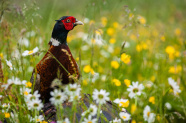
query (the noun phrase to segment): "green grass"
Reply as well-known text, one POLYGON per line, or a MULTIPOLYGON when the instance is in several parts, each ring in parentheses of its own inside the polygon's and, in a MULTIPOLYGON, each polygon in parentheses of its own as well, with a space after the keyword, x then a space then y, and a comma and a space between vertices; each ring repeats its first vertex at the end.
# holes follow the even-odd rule
MULTIPOLYGON (((70 40, 68 44, 75 59, 78 58, 77 62, 80 68, 82 77, 80 81, 82 89, 82 93, 92 93, 95 88, 100 89, 106 89, 110 94, 110 98, 112 101, 117 98, 129 99, 129 106, 125 108, 130 112, 133 104, 135 104, 136 99, 130 99, 127 91, 127 87, 124 82, 125 78, 135 82, 138 81, 145 86, 144 93, 137 100, 137 108, 135 112, 131 113, 132 119, 138 122, 145 122, 143 118, 143 111, 145 106, 150 105, 152 112, 156 114, 156 118, 155 122, 186 122, 186 98, 185 94, 186 84, 185 85, 186 77, 186 57, 185 53, 186 49, 186 41, 185 37, 186 21, 185 15, 186 11, 186 0, 177 1, 171 0, 158 1, 148 0, 120 0, 116 1, 110 0, 82 0, 76 1, 70 0, 66 1, 54 0, 55 1, 47 0, 46 1, 18 0, 14 1, 10 0, 2 0, 0 3, 0 14, 2 13, 0 25, 0 43, 1 41, 0 52, 3 54, 2 61, 4 76, 4 80, 1 84, 6 83, 8 79, 14 76, 20 78, 20 80, 25 80, 29 81, 33 69, 42 58, 48 49, 48 43, 51 37, 52 30, 56 20, 65 15, 71 15, 82 21, 87 18, 95 22, 93 24, 85 23, 85 26, 77 26, 69 34, 70 40), (101 36, 104 41, 102 46, 95 43, 91 43, 91 39, 84 40, 76 35, 80 32, 84 32, 90 37, 96 33, 101 28, 101 36), (166 92, 170 87, 167 80, 171 76, 178 84, 182 92, 175 96, 171 91, 166 92), (22 56, 15 57, 15 51, 21 54, 26 50, 30 50, 39 47, 39 55, 22 57, 22 56), (92 82, 92 75, 84 71, 85 65, 90 65, 93 71, 99 74, 99 78, 94 82, 92 82), (122 52, 131 56, 131 61, 128 65, 119 60, 122 52), (170 58, 166 51, 167 46, 171 46, 175 49, 174 58, 170 58), (22 38, 27 38, 29 42, 29 46, 25 46, 18 41, 22 38), (170 72, 170 66, 176 67, 181 65, 181 69, 174 73, 170 72), (6 64, 6 60, 11 60, 14 70, 10 70, 6 64), (115 69, 111 67, 111 61, 118 61, 119 67, 115 69), (116 86, 111 79, 117 79, 121 82, 121 86, 116 86), (142 16, 146 20, 145 24, 140 23, 138 16, 142 16), (114 34, 110 36, 107 32, 109 28, 114 28, 114 34), (171 110, 166 109, 165 104, 168 101, 172 106, 171 110), (126 40, 131 46, 122 48, 122 44, 126 40), (104 27, 101 21, 103 17, 107 17, 107 22, 104 27), (155 104, 150 103, 148 98, 155 96, 155 104), (113 44, 108 42, 112 37, 117 41, 113 44), (146 87, 150 80, 154 84, 150 87, 146 87), (120 25, 115 28, 113 26, 114 21, 120 25), (181 30, 180 34, 175 33, 176 29, 181 30), (132 12, 134 17, 130 20, 129 17, 132 12), (32 31, 35 32, 33 36, 28 33, 32 31), (165 37, 165 41, 162 40, 162 36, 165 37), (137 49, 138 45, 142 50, 137 49)), ((35 112, 30 112, 26 107, 18 108, 14 108, 14 104, 21 107, 23 96, 21 98, 20 93, 14 96, 19 99, 15 101, 11 94, 5 97, 6 92, 0 92, 3 97, 0 104, 6 103, 10 103, 12 109, 19 113, 19 117, 17 122, 21 122, 29 118, 22 117, 25 111, 28 114, 36 115, 35 112)), ((13 86, 10 92, 14 94, 19 90, 17 86, 13 86)), ((5 115, 1 113, 2 105, 0 108, 0 119, 3 119, 5 115)))

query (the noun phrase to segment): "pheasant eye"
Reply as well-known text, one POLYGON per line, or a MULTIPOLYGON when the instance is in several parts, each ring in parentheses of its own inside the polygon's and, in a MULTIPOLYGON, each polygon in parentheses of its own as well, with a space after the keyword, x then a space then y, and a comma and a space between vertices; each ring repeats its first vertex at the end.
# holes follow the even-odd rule
POLYGON ((70 22, 70 19, 67 19, 67 22, 70 22))

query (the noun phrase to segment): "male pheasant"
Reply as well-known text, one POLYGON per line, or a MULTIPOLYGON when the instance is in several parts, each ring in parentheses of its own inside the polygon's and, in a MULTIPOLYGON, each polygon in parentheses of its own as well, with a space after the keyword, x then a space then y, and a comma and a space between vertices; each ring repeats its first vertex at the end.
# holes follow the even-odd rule
MULTIPOLYGON (((83 23, 75 18, 71 16, 64 16, 57 20, 52 33, 52 37, 49 43, 50 47, 49 49, 41 61, 37 64, 35 69, 34 69, 32 74, 31 81, 33 83, 34 87, 34 91, 38 90, 41 95, 41 99, 45 101, 43 112, 45 114, 47 121, 51 122, 52 121, 56 121, 56 111, 55 106, 50 103, 49 101, 50 95, 51 90, 52 92, 51 84, 54 79, 58 77, 58 70, 62 75, 62 84, 74 83, 74 78, 79 78, 79 72, 78 67, 71 53, 66 41, 68 32, 73 29, 76 25, 83 25, 83 23)), ((105 105, 102 106, 102 112, 106 119, 102 120, 99 117, 99 123, 103 122, 107 123, 106 122, 110 121, 119 116, 120 109, 114 104, 110 101, 107 101, 105 105)), ((76 114, 76 123, 80 122, 81 115, 84 110, 84 103, 88 109, 89 105, 90 107, 90 102, 92 102, 91 96, 87 94, 84 94, 80 101, 77 108, 78 112, 76 114)), ((62 104, 64 109, 65 114, 67 115, 71 112, 67 109, 72 108, 72 103, 71 103, 66 102, 62 104)))
POLYGON ((36 66, 36 67, 33 71, 32 75, 31 80, 34 86, 34 91, 38 90, 41 95, 41 99, 45 101, 46 102, 48 102, 50 97, 50 92, 52 91, 51 84, 54 79, 58 77, 57 74, 60 73, 62 77, 62 83, 65 84, 71 83, 75 82, 73 78, 79 78, 79 75, 78 66, 72 55, 70 50, 67 44, 67 36, 68 32, 78 25, 83 25, 83 23, 72 16, 64 16, 59 19, 60 20, 55 20, 57 21, 53 29, 52 36, 49 43, 50 47, 45 55, 42 59, 36 66), (74 77, 71 76, 73 75, 74 77))

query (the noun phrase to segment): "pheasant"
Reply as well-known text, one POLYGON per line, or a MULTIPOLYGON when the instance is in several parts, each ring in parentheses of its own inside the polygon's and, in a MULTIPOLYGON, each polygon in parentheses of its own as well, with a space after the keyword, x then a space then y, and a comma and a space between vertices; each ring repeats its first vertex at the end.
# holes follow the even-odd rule
MULTIPOLYGON (((74 83, 74 79, 79 79, 80 74, 79 73, 78 66, 71 53, 66 41, 68 32, 73 29, 76 25, 83 25, 83 23, 75 18, 71 16, 64 16, 57 20, 52 33, 52 38, 51 38, 49 43, 50 47, 45 55, 42 59, 36 66, 36 67, 33 71, 31 79, 31 83, 32 82, 34 87, 34 91, 37 90, 39 91, 42 100, 45 101, 44 105, 43 112, 48 122, 55 121, 56 121, 56 111, 55 106, 50 103, 49 100, 50 96, 50 92, 52 91, 51 85, 53 80, 58 77, 58 70, 62 75, 62 84, 74 83)), ((103 122, 107 123, 106 122, 110 121, 119 116, 120 109, 114 104, 110 101, 107 101, 105 105, 102 106, 102 112, 106 119, 102 120, 104 119, 99 118, 99 123, 103 122)), ((78 123, 80 120, 82 112, 85 110, 84 105, 88 108, 89 107, 91 102, 92 102, 91 96, 88 94, 84 94, 81 99, 78 103, 76 117, 76 122, 78 123)), ((61 105, 63 105, 65 114, 67 115, 72 112, 67 109, 72 108, 72 103, 66 102, 65 102, 61 105)))
POLYGON ((68 32, 78 25, 83 25, 83 23, 72 16, 64 16, 59 19, 60 20, 55 20, 57 21, 53 29, 52 35, 49 43, 50 47, 45 55, 42 59, 36 66, 36 67, 33 71, 32 76, 30 81, 31 81, 34 86, 34 91, 38 90, 41 95, 41 99, 45 101, 46 102, 48 102, 50 97, 50 92, 52 91, 51 84, 54 79, 58 77, 58 72, 63 75, 62 76, 62 84, 74 83, 74 78, 78 79, 80 75, 79 74, 78 66, 72 55, 70 50, 67 44, 67 38, 68 32))

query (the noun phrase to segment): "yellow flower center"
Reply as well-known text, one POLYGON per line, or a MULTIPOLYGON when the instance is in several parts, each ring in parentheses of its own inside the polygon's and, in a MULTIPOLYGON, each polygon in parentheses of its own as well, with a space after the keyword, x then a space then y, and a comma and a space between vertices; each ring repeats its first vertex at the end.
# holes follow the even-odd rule
POLYGON ((135 93, 137 93, 139 91, 138 88, 134 88, 133 91, 135 93))
POLYGON ((32 54, 33 53, 33 49, 31 52, 30 50, 28 54, 32 54))
POLYGON ((88 123, 92 123, 92 121, 88 121, 88 123))
POLYGON ((126 116, 122 116, 123 120, 124 119, 128 118, 126 116))
POLYGON ((28 92, 26 91, 24 91, 24 95, 28 95, 28 92))
POLYGON ((147 112, 147 116, 149 117, 150 116, 150 112, 147 112))
POLYGON ((41 119, 36 119, 36 122, 39 122, 40 120, 41 119))

